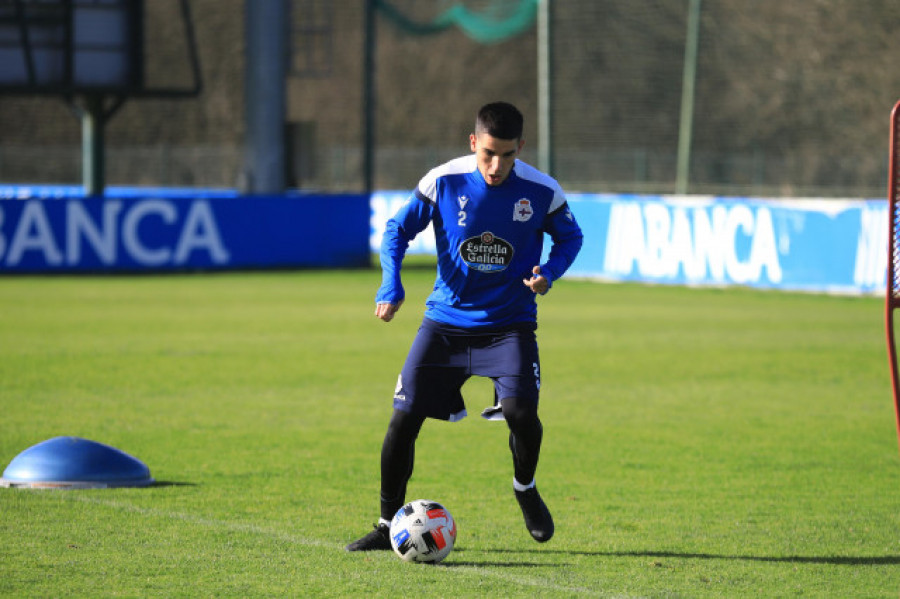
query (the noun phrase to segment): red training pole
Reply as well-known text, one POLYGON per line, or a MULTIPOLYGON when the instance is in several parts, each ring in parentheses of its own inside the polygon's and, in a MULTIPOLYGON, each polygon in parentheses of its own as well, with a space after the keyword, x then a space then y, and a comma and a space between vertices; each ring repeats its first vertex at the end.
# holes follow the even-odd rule
POLYGON ((900 281, 898 281, 898 271, 900 260, 898 242, 898 235, 900 235, 900 215, 898 215, 898 196, 900 192, 898 185, 898 176, 900 176, 900 149, 898 145, 900 141, 900 101, 894 107, 891 114, 889 177, 888 186, 888 203, 889 229, 886 306, 885 318, 888 353, 895 410, 895 417, 899 441, 900 439, 900 377, 898 373, 897 352, 894 325, 894 311, 900 304, 900 281))

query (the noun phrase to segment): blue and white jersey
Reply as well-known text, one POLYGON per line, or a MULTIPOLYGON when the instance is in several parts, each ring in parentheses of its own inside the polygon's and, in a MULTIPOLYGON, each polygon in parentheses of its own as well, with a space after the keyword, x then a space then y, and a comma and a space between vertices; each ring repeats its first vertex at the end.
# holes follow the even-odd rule
POLYGON ((532 276, 533 266, 540 265, 542 274, 551 285, 570 267, 582 245, 582 233, 568 206, 562 189, 554 179, 518 159, 505 182, 497 186, 488 185, 478 169, 475 153, 450 161, 432 170, 420 180, 410 200, 388 221, 381 246, 382 284, 376 296, 376 302, 396 303, 405 297, 400 277, 400 267, 410 241, 432 222, 438 255, 437 276, 433 291, 427 300, 426 317, 437 322, 466 329, 490 329, 525 323, 536 323, 536 296, 522 281, 532 276), (550 235, 553 244, 546 263, 540 264, 545 233, 550 235))

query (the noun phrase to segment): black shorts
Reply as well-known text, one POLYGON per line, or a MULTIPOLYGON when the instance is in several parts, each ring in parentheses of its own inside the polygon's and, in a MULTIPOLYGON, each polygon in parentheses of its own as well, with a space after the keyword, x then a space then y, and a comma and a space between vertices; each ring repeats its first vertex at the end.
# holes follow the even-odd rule
POLYGON ((497 401, 510 397, 538 402, 540 386, 540 366, 537 342, 533 324, 498 332, 464 334, 425 318, 414 340, 398 380, 394 395, 394 408, 442 420, 458 421, 467 415, 461 391, 462 385, 472 376, 482 376, 493 379, 497 401))

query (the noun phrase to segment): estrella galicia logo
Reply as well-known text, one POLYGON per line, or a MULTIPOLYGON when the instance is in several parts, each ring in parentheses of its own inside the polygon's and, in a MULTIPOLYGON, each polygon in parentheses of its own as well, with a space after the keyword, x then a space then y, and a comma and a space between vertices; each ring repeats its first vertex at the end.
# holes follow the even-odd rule
POLYGON ((466 239, 460 244, 459 251, 462 260, 472 269, 483 272, 501 272, 508 267, 513 257, 514 249, 510 243, 503 239, 495 236, 490 232, 485 232, 479 235, 466 239))

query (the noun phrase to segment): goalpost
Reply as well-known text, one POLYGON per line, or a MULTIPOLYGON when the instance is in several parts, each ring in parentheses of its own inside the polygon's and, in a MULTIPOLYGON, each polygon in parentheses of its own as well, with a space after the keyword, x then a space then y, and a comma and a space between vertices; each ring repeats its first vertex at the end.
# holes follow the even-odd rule
POLYGON ((888 207, 889 240, 888 244, 886 310, 885 320, 888 350, 898 438, 900 440, 900 376, 898 376, 897 348, 895 339, 894 312, 900 305, 900 233, 900 207, 898 203, 900 192, 900 147, 900 102, 896 103, 891 114, 889 157, 888 207))

